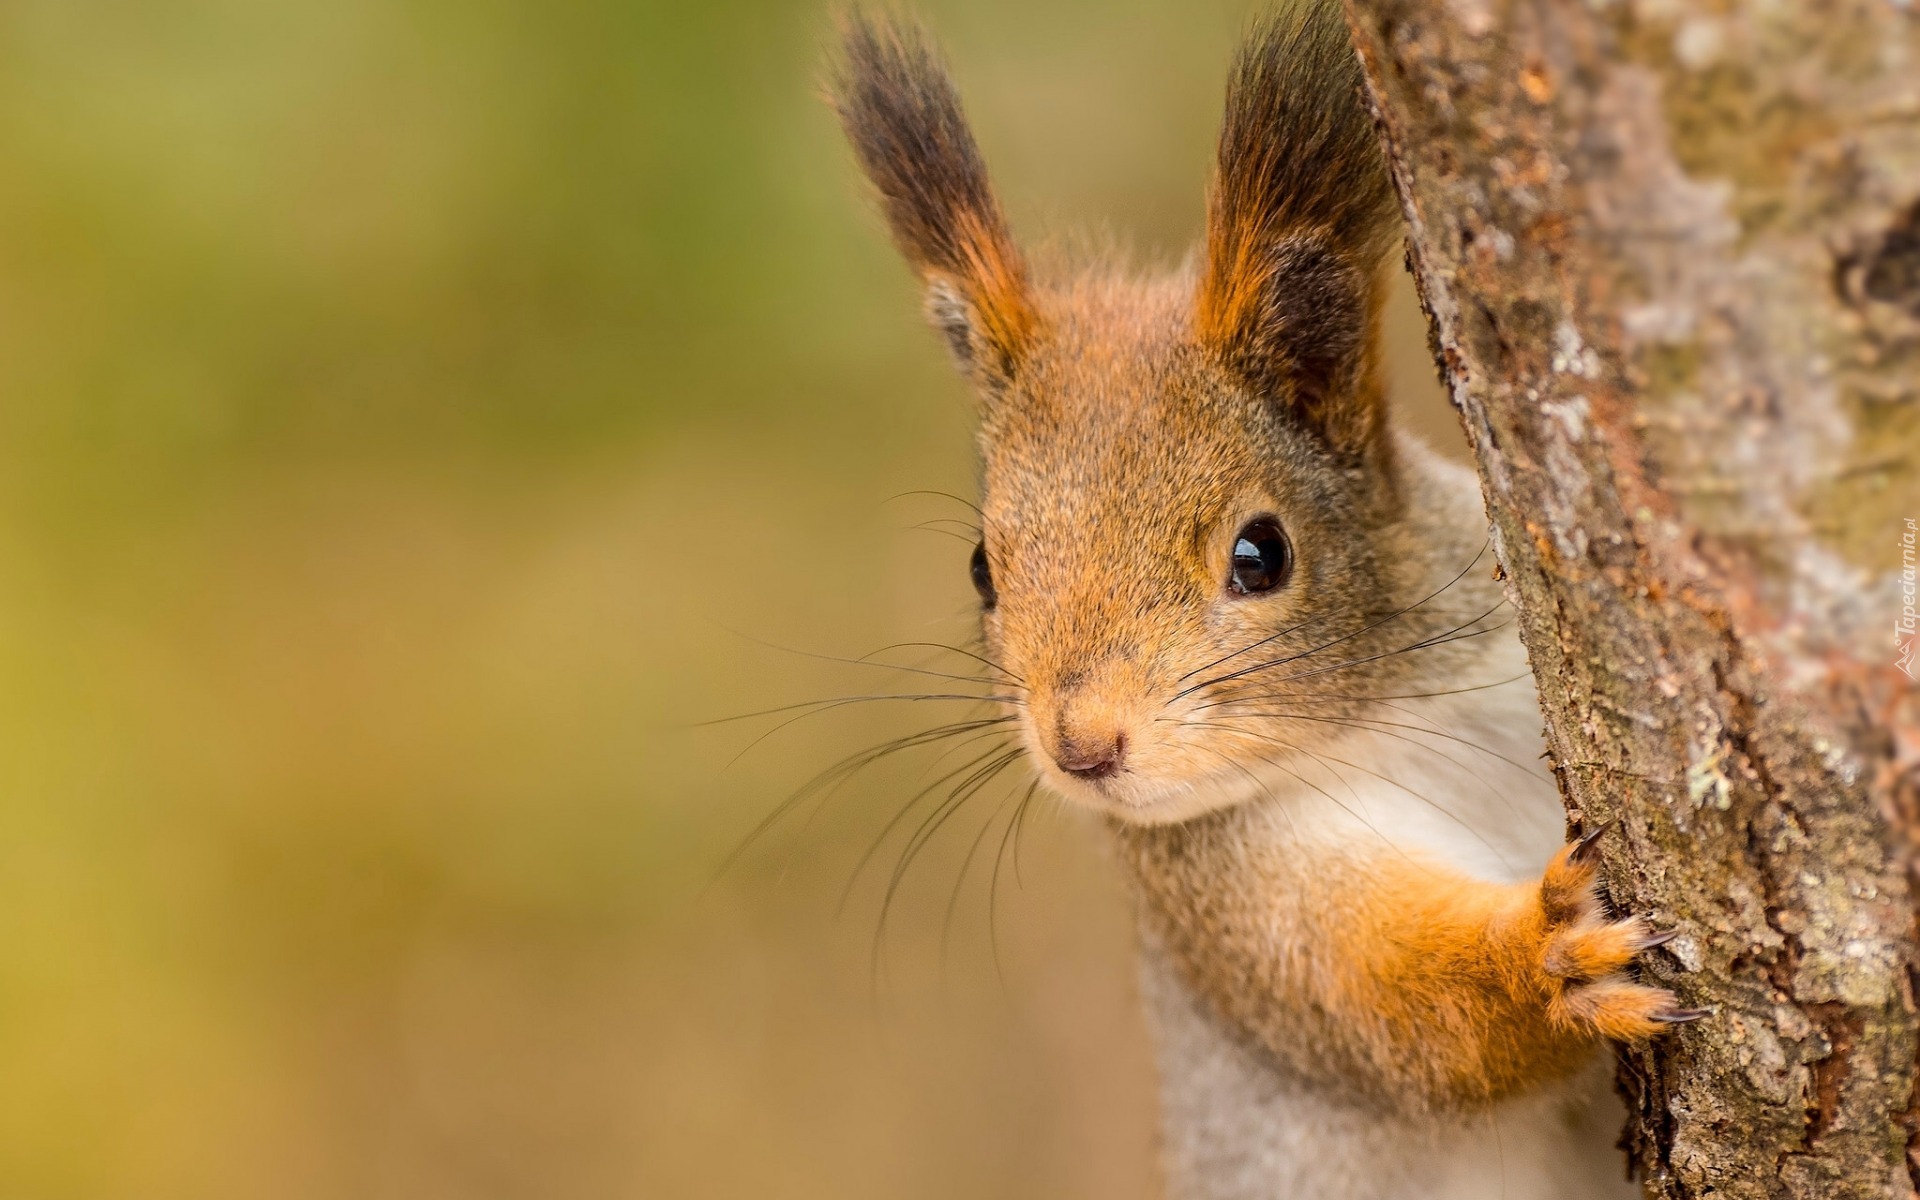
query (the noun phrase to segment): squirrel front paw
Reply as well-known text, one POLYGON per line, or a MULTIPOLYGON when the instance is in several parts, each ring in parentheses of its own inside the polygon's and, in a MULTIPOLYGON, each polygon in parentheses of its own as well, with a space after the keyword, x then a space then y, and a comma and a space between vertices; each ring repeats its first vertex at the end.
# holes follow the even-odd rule
POLYGON ((1645 1041, 1673 1025, 1700 1019, 1706 1011, 1682 1008, 1668 989, 1636 982, 1622 972, 1638 953, 1670 942, 1676 931, 1654 932, 1641 916, 1612 920, 1598 892, 1596 844, 1610 822, 1562 849, 1549 864, 1541 880, 1539 898, 1544 919, 1539 964, 1550 1019, 1560 1025, 1619 1041, 1645 1041))

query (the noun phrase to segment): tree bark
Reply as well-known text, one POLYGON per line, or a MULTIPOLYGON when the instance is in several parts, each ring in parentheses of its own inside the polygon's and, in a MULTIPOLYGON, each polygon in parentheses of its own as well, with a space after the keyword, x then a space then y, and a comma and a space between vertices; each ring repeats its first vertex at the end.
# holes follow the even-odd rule
POLYGON ((1920 1171, 1920 1098, 1916 1098, 1916 838, 1920 838, 1920 710, 1910 676, 1913 530, 1920 498, 1920 13, 1894 0, 1827 5, 1688 0, 1348 0, 1348 12, 1410 226, 1410 257, 1432 325, 1436 356, 1475 451, 1499 557, 1539 686, 1552 757, 1575 825, 1614 821, 1605 876, 1615 904, 1682 932, 1646 969, 1709 1016, 1620 1061, 1633 1115, 1625 1143, 1652 1197, 1912 1197, 1920 1171))

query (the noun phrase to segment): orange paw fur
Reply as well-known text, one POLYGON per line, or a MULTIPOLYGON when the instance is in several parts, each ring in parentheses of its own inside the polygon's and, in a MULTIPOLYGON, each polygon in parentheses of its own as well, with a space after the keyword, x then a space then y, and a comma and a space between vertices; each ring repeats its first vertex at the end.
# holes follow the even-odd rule
POLYGON ((1658 934, 1639 916, 1614 921, 1608 914, 1598 892, 1596 841, 1606 826, 1563 848, 1549 864, 1540 882, 1540 904, 1545 919, 1539 959, 1550 1019, 1560 1026, 1621 1041, 1645 1041, 1675 1024, 1698 1019, 1704 1012, 1680 1007, 1672 991, 1634 981, 1622 972, 1639 953, 1671 940, 1672 933, 1658 934))

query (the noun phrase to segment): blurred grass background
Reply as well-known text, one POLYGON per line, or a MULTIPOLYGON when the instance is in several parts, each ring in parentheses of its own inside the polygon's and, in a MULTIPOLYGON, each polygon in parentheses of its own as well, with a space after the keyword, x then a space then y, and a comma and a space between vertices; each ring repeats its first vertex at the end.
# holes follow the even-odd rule
MULTIPOLYGON (((1043 808, 999 897, 997 970, 979 861, 946 921, 965 848, 1000 792, 963 811, 907 875, 875 969, 872 948, 896 840, 838 909, 858 857, 927 763, 877 769, 812 820, 786 822, 715 882, 720 864, 761 815, 840 752, 931 723, 927 711, 840 710, 738 754, 769 722, 690 729, 695 720, 912 681, 776 650, 752 639, 834 656, 968 635, 967 544, 915 525, 965 510, 912 489, 973 490, 968 405, 861 190, 813 83, 832 22, 813 0, 179 0, 10 0, 0 24, 0 1197, 1130 1197, 1151 1189, 1151 1068, 1131 996, 1126 900, 1088 826, 1043 808)), ((1175 261, 1195 234, 1223 67, 1247 5, 929 0, 1016 223, 1027 234, 1110 221, 1147 263, 1175 261)), ((1445 438, 1415 314, 1401 305, 1399 376, 1445 438)))

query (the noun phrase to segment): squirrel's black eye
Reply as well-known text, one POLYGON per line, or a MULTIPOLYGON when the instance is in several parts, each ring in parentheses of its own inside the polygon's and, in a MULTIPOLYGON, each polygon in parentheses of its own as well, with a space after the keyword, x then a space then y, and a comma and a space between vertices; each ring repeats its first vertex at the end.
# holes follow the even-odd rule
POLYGON ((1285 584, 1291 574, 1293 559, 1290 542, 1273 517, 1260 517, 1248 523, 1236 537, 1229 569, 1228 588, 1242 596, 1266 592, 1285 584))
POLYGON ((980 596, 984 608, 991 609, 995 607, 997 598, 983 540, 974 547, 970 562, 970 574, 973 584, 980 596))

